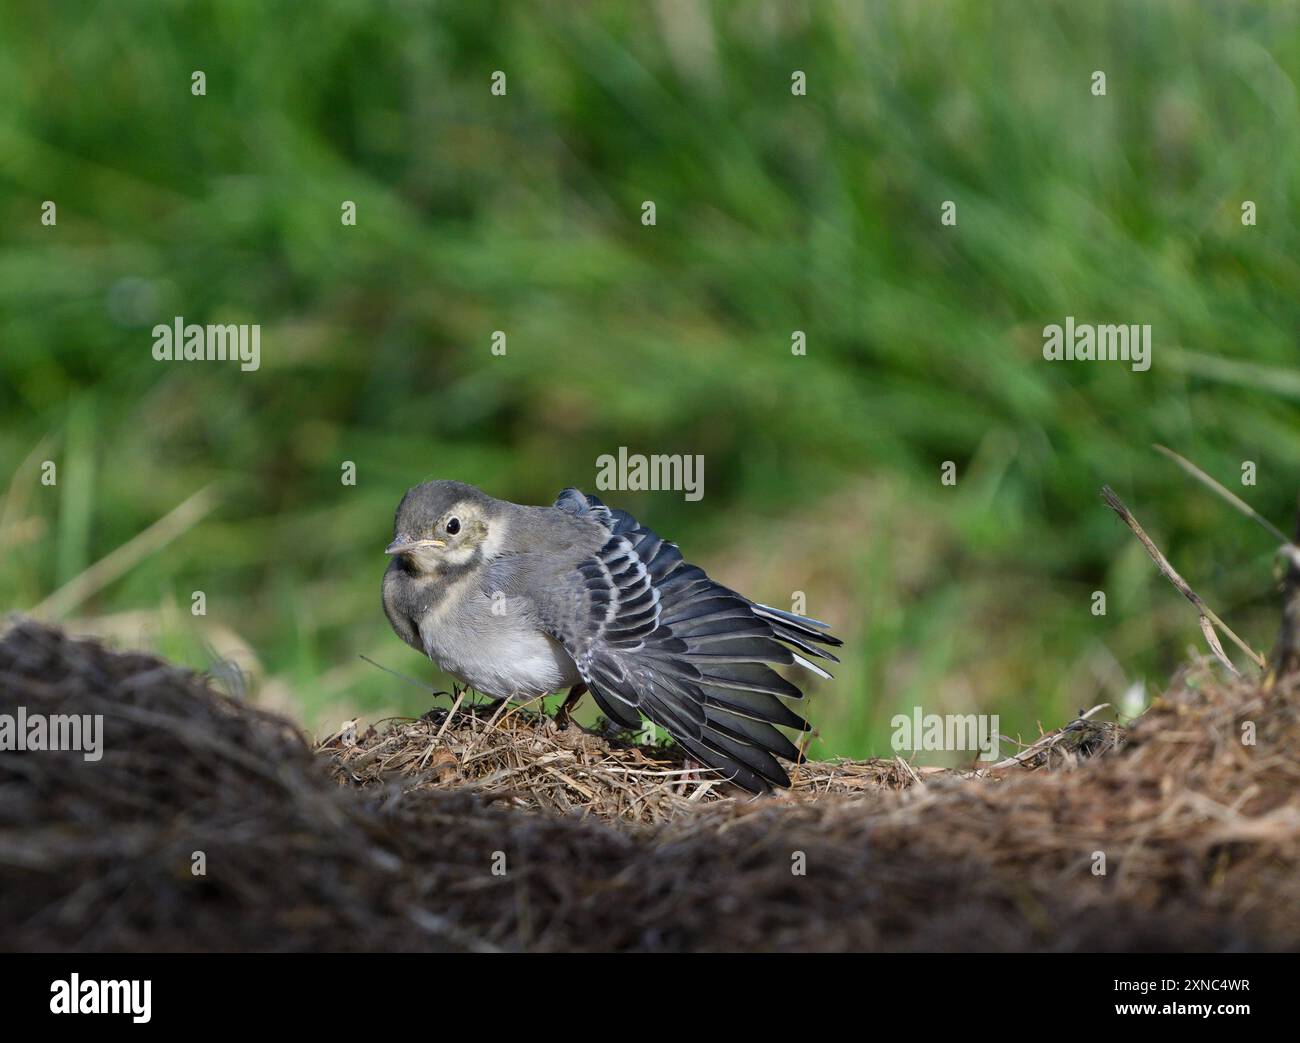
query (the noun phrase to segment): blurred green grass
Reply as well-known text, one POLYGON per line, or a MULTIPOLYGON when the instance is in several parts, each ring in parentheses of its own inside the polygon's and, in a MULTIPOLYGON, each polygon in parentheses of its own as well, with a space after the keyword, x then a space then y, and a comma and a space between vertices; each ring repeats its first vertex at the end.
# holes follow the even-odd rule
POLYGON ((986 710, 1026 737, 1142 678, 1157 686, 1200 639, 1193 614, 1096 498, 1111 483, 1196 589, 1259 648, 1274 636, 1269 540, 1150 451, 1153 440, 1182 451, 1288 530, 1300 484, 1300 241, 1296 221, 1300 9, 1292 5, 934 3, 319 3, 6 5, 0 12, 0 481, 0 605, 27 610, 211 482, 220 508, 77 607, 73 624, 115 626, 123 641, 155 644, 200 667, 237 644, 257 660, 261 697, 320 725, 353 713, 422 712, 429 698, 358 660, 361 653, 423 680, 433 671, 390 633, 377 596, 392 512, 404 488, 428 477, 457 477, 518 502, 547 502, 567 484, 593 489, 596 456, 610 451, 704 453, 707 491, 699 504, 670 493, 610 494, 720 578, 758 599, 786 606, 796 590, 849 641, 838 679, 813 691, 818 755, 886 753, 892 713, 986 710), (150 327, 178 315, 190 321, 262 323, 262 369, 152 361, 150 327), (1154 368, 1043 362, 1040 330, 1064 319, 1153 324, 1154 368), (58 486, 39 485, 41 460, 58 462, 58 486), (1258 486, 1239 488, 1242 461, 1258 463, 1258 486), (43 200, 58 202, 58 227, 39 224, 43 200), (341 201, 357 202, 358 227, 340 225, 341 201), (207 593, 208 616, 190 617, 191 591, 207 593), (1240 225, 1243 199, 1257 202, 1259 226, 1240 225), (1107 97, 1089 93, 1092 70, 1108 73, 1107 97), (508 332, 508 355, 489 353, 492 330, 508 332), (807 358, 789 353, 794 329, 807 331, 807 358), (939 206, 956 201, 958 226, 940 226, 939 206), (944 460, 958 464, 957 487, 939 485, 944 460), (1089 613, 1095 589, 1109 593, 1106 617, 1089 613), (808 96, 790 95, 793 70, 807 73, 808 96), (495 69, 508 73, 506 97, 488 92, 495 69), (356 461, 358 485, 340 484, 342 461, 356 461), (190 95, 194 69, 206 72, 207 96, 190 95), (639 223, 645 199, 657 203, 657 226, 639 223))

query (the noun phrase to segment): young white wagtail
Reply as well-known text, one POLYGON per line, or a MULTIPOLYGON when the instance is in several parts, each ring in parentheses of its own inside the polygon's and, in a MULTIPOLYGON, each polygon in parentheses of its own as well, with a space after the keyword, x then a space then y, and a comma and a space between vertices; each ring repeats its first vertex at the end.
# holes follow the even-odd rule
POLYGON ((567 488, 550 507, 523 506, 491 498, 476 488, 456 481, 434 481, 411 488, 399 504, 383 587, 384 610, 397 635, 472 689, 497 698, 535 697, 570 687, 563 716, 587 689, 610 720, 637 729, 642 714, 666 730, 689 755, 754 793, 790 783, 775 755, 797 762, 800 751, 776 726, 807 730, 811 727, 780 700, 803 697, 801 691, 766 664, 800 665, 823 677, 831 676, 808 657, 839 661, 821 646, 841 646, 823 623, 754 602, 712 580, 701 569, 685 562, 677 548, 621 510, 608 508, 598 499, 567 488))

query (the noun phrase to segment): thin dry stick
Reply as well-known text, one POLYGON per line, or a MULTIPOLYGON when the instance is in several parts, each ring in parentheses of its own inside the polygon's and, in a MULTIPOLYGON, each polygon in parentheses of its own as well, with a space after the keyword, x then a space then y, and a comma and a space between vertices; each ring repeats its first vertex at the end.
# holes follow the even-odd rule
MULTIPOLYGON (((1176 571, 1145 532, 1129 510, 1108 485, 1103 487, 1101 494, 1104 501, 1134 533, 1147 551, 1161 573, 1197 608, 1199 612, 1223 632, 1263 670, 1266 664, 1263 656, 1256 652, 1241 640, 1206 604, 1176 571)), ((1212 643, 1211 648, 1230 670, 1236 671, 1221 653, 1221 649, 1216 651, 1212 643)))
POLYGON ((910 764, 896 754, 895 760, 898 765, 904 769, 914 782, 919 785, 924 785, 923 781, 910 764))
POLYGON ((377 668, 389 674, 434 696, 451 694, 444 691, 436 690, 430 685, 382 665, 364 654, 358 654, 360 659, 377 668))
POLYGON ((1180 468, 1218 494, 1237 510, 1257 523, 1283 544, 1290 544, 1286 535, 1275 525, 1248 504, 1190 461, 1174 451, 1160 444, 1153 444, 1153 448, 1175 462, 1180 468))
POLYGON ((1240 678, 1241 676, 1226 655, 1211 622, 1207 616, 1201 615, 1199 619, 1200 628, 1212 652, 1216 658, 1230 673, 1234 678, 1240 678))
POLYGON ((443 722, 435 735, 435 739, 441 738, 446 731, 461 705, 467 689, 457 689, 454 702, 443 722))
POLYGON ((31 451, 14 473, 8 490, 0 500, 0 549, 6 547, 12 538, 11 528, 17 524, 13 517, 21 511, 33 485, 25 480, 27 468, 36 460, 41 458, 47 451, 51 441, 48 437, 42 439, 31 451))
POLYGON ((157 521, 83 571, 36 606, 30 614, 38 618, 59 618, 110 583, 124 575, 146 558, 197 524, 216 506, 218 500, 211 485, 195 493, 157 521))

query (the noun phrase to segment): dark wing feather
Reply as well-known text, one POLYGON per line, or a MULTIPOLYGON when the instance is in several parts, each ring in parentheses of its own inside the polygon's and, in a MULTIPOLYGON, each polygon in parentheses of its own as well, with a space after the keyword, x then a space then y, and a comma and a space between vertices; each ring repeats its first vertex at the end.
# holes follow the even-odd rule
POLYGON ((799 689, 772 669, 772 665, 801 665, 829 678, 808 656, 837 662, 823 646, 841 645, 819 622, 756 603, 710 579, 701 569, 685 562, 678 548, 620 510, 609 508, 596 498, 569 488, 555 501, 557 509, 596 521, 609 535, 601 547, 569 574, 570 589, 562 610, 539 606, 542 622, 573 658, 603 712, 626 727, 635 727, 641 713, 665 729, 691 756, 755 793, 790 782, 776 756, 797 762, 799 750, 776 726, 807 729, 809 725, 780 700, 803 697, 799 689))

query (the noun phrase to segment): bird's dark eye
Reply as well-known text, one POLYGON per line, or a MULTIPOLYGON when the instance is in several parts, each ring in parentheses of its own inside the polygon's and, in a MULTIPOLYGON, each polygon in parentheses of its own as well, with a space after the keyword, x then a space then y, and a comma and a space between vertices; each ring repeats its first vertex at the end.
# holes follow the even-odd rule
POLYGON ((445 531, 450 535, 456 535, 460 530, 460 521, 455 517, 448 519, 445 525, 445 531))

